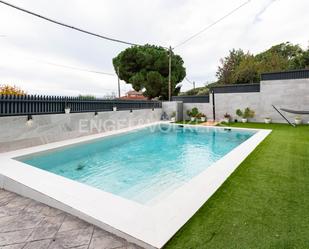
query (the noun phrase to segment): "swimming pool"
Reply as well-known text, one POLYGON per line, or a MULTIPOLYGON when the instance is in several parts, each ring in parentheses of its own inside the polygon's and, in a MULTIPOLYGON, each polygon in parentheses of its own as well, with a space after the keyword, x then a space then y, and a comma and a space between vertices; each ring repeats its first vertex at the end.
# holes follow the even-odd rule
POLYGON ((222 127, 209 127, 187 125, 181 126, 164 122, 157 122, 86 136, 0 154, 0 187, 9 190, 67 212, 129 241, 148 249, 161 248, 192 216, 216 191, 252 151, 270 134, 271 130, 236 128, 226 129, 222 127))
POLYGON ((30 155, 17 159, 25 163, 50 172, 88 185, 142 204, 152 204, 181 186, 205 170, 210 166, 256 133, 257 131, 245 130, 216 129, 212 128, 160 124, 117 135, 111 136, 85 143, 77 144, 37 154, 30 155))

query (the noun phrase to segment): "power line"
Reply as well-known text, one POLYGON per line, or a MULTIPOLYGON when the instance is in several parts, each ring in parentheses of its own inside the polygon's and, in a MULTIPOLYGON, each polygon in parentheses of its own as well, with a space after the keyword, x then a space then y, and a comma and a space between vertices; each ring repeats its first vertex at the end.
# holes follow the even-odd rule
POLYGON ((206 31, 214 26, 228 17, 233 14, 240 9, 249 3, 252 0, 248 0, 242 4, 225 15, 209 25, 193 35, 188 38, 174 47, 174 49, 179 47, 183 45, 196 37, 202 33, 206 31))
POLYGON ((12 4, 5 1, 0 0, 0 4, 1 3, 10 7, 39 18, 58 25, 75 30, 83 33, 107 40, 124 44, 129 45, 135 45, 139 46, 139 44, 134 43, 121 40, 112 38, 98 34, 92 32, 76 27, 66 24, 61 22, 44 16, 25 9, 12 4))
MULTIPOLYGON (((112 76, 116 76, 116 74, 112 73, 105 72, 80 68, 73 66, 64 65, 42 60, 36 58, 26 57, 22 57, 22 59, 30 60, 41 63, 53 66, 65 68, 72 70, 80 71, 85 72, 98 74, 112 76)), ((111 91, 117 91, 117 89, 105 88, 101 88, 102 90, 111 91)), ((122 91, 124 91, 123 89, 122 91)))
MULTIPOLYGON (((65 68, 73 70, 86 72, 98 74, 112 76, 116 76, 115 74, 111 73, 104 72, 92 70, 71 66, 60 64, 55 63, 41 60, 37 59, 27 58, 33 60, 34 60, 38 62, 53 66, 65 68)), ((116 89, 106 88, 101 88, 102 90, 111 91, 117 91, 116 89)))
MULTIPOLYGON (((74 66, 61 64, 48 61, 39 59, 34 57, 24 57, 17 56, 20 58, 28 60, 34 61, 45 64, 53 66, 65 68, 73 70, 86 72, 98 74, 112 76, 116 76, 116 74, 114 73, 112 73, 100 71, 88 69, 76 67, 74 66)), ((9 53, 8 55, 10 55, 9 53)))
POLYGON ((186 77, 185 76, 185 80, 191 84, 194 84, 186 77))
MULTIPOLYGON (((68 28, 84 33, 90 35, 107 40, 128 45, 139 46, 140 44, 125 41, 108 37, 85 30, 80 28, 69 25, 61 22, 41 15, 17 6, 4 1, 0 0, 0 4, 1 3, 15 9, 34 16, 49 22, 68 28)), ((38 61, 49 65, 66 68, 73 70, 82 71, 93 73, 106 75, 115 76, 115 74, 105 72, 86 69, 71 66, 54 63, 40 60, 36 60, 38 61)), ((118 90, 120 96, 120 86, 119 86, 118 86, 118 90)), ((0 37, 5 37, 4 35, 0 35, 0 37)), ((121 84, 118 81, 118 85, 121 84)))
MULTIPOLYGON (((65 68, 73 70, 86 72, 98 74, 112 76, 116 76, 116 74, 115 73, 111 73, 99 71, 92 70, 71 66, 60 64, 55 63, 42 60, 36 59, 32 59, 30 60, 34 60, 38 62, 53 66, 65 68)), ((105 88, 101 88, 102 90, 111 91, 119 91, 120 89, 116 90, 118 89, 105 88)), ((121 90, 123 92, 121 93, 126 92, 125 90, 121 90)))
POLYGON ((185 79, 185 80, 191 84, 193 85, 193 89, 195 89, 195 81, 191 82, 186 76, 185 79))
POLYGON ((49 62, 40 60, 36 60, 39 62, 43 62, 42 63, 54 66, 60 67, 67 68, 72 70, 81 71, 92 73, 106 75, 112 76, 116 76, 116 74, 112 73, 105 72, 92 70, 71 66, 60 64, 49 62))

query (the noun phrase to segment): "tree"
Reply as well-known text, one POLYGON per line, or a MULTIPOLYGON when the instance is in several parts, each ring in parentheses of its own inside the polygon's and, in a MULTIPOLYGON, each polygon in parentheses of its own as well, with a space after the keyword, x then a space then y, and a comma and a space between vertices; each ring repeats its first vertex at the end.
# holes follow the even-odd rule
POLYGON ((309 47, 308 50, 303 53, 301 59, 301 63, 299 68, 309 69, 309 47))
MULTIPOLYGON (((169 54, 167 50, 161 47, 147 44, 143 46, 133 46, 124 50, 113 59, 113 66, 118 75, 118 67, 119 69, 119 78, 129 84, 132 84, 135 91, 145 90, 144 95, 150 98, 158 97, 164 100, 168 99, 168 90, 169 58, 169 54)), ((178 95, 181 86, 176 85, 183 80, 186 75, 186 71, 183 65, 184 63, 182 59, 179 55, 175 55, 172 51, 172 72, 171 77, 172 95, 178 95)))
POLYGON ((294 45, 289 42, 284 42, 286 43, 281 43, 273 46, 269 49, 264 52, 260 53, 261 54, 256 55, 257 59, 261 59, 264 56, 270 54, 276 54, 289 61, 301 54, 302 54, 303 50, 302 49, 299 45, 294 45))
POLYGON ((240 49, 236 50, 234 49, 230 51, 228 56, 223 59, 220 60, 221 65, 218 68, 216 75, 220 84, 233 84, 235 79, 234 73, 237 68, 240 64, 245 55, 245 53, 240 49))
POLYGON ((261 59, 257 57, 256 58, 260 66, 259 74, 260 73, 264 73, 273 72, 284 71, 289 70, 289 61, 285 58, 280 55, 281 54, 272 53, 268 53, 270 54, 265 54, 261 59))
POLYGON ((291 63, 291 69, 309 69, 309 47, 308 50, 303 52, 303 53, 294 58, 291 63))
POLYGON ((289 42, 285 42, 271 47, 270 49, 255 55, 249 53, 245 54, 241 49, 237 50, 234 49, 230 51, 228 56, 220 60, 221 64, 218 68, 216 75, 218 79, 217 84, 235 84, 259 82, 261 73, 291 70, 296 69, 302 69, 309 68, 309 48, 306 52, 298 45, 294 45, 289 42))
POLYGON ((88 94, 90 95, 84 95, 80 94, 77 96, 81 99, 86 100, 95 100, 96 98, 96 96, 92 95, 88 94))
POLYGON ((259 82, 260 78, 259 69, 259 65, 256 60, 254 56, 248 53, 242 59, 240 63, 236 69, 235 70, 233 78, 234 78, 234 83, 238 84, 247 83, 252 83, 259 82))
POLYGON ((283 71, 291 69, 296 69, 293 65, 293 61, 297 58, 302 55, 303 51, 299 45, 294 45, 288 42, 284 43, 283 43, 273 46, 269 49, 255 56, 256 60, 259 62, 261 66, 260 71, 265 73, 266 72, 283 71))
POLYGON ((22 96, 27 94, 26 92, 19 88, 15 86, 5 85, 0 85, 0 95, 11 95, 22 96))
POLYGON ((198 88, 191 89, 187 91, 180 94, 182 96, 193 96, 198 95, 196 96, 208 95, 209 93, 209 89, 206 87, 196 87, 198 88))

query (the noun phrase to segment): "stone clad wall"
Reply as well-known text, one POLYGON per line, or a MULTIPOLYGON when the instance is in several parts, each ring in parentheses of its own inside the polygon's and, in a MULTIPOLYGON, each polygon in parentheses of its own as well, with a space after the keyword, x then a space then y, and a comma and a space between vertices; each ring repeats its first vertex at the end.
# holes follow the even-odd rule
POLYGON ((100 112, 96 118, 94 113, 50 114, 52 115, 34 115, 32 125, 27 124, 27 116, 4 117, 0 117, 0 152, 4 152, 24 148, 77 137, 113 130, 159 121, 162 113, 162 109, 145 109, 143 110, 135 110, 131 113, 130 111, 100 112))

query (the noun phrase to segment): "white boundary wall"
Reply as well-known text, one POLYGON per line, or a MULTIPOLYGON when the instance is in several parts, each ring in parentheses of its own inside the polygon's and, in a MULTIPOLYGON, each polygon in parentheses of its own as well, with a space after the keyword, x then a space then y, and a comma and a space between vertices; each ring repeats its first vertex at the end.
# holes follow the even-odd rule
MULTIPOLYGON (((271 105, 275 105, 278 109, 285 108, 295 110, 304 110, 309 111, 309 79, 295 79, 293 80, 286 80, 264 81, 261 82, 261 88, 260 92, 246 93, 219 93, 215 94, 216 114, 216 118, 220 120, 226 112, 232 115, 233 119, 238 118, 235 113, 237 109, 243 109, 247 107, 254 110, 256 114, 255 118, 251 121, 263 122, 265 117, 270 117, 275 123, 285 123, 285 121, 274 109, 271 105)), ((295 117, 299 115, 282 112, 291 122, 294 122, 295 117)), ((300 115, 305 123, 309 121, 309 115, 300 115)))
POLYGON ((205 114, 206 115, 208 120, 212 120, 213 118, 212 107, 212 103, 184 103, 183 106, 183 115, 184 119, 188 120, 189 118, 187 114, 188 109, 189 110, 192 110, 192 108, 197 107, 200 112, 205 114))
MULTIPOLYGON (((309 111, 309 79, 300 79, 298 80, 288 80, 266 81, 262 82, 261 86, 261 90, 260 107, 259 111, 266 116, 270 116, 276 122, 284 122, 280 116, 271 106, 272 104, 280 108, 285 108, 295 110, 300 110, 309 111)), ((283 112, 284 115, 293 121, 296 115, 283 112)), ((305 122, 309 122, 309 115, 300 115, 305 122)))
POLYGON ((232 116, 232 120, 236 119, 240 119, 237 117, 235 113, 237 109, 239 109, 243 110, 247 107, 255 111, 256 115, 251 121, 253 121, 257 122, 262 120, 263 114, 259 112, 260 106, 260 99, 261 93, 259 92, 255 92, 251 93, 219 93, 215 94, 215 101, 216 119, 220 121, 222 119, 223 119, 225 113, 227 113, 231 115, 232 116))
MULTIPOLYGON (((256 115, 251 121, 256 122, 264 122, 264 117, 270 117, 274 123, 283 123, 287 122, 273 109, 272 105, 275 105, 278 109, 283 108, 295 110, 302 110, 309 111, 309 79, 295 79, 291 80, 285 80, 263 81, 261 83, 261 88, 260 92, 234 93, 215 93, 215 100, 216 120, 221 121, 225 113, 231 114, 233 120, 240 118, 236 116, 236 109, 244 109, 247 107, 255 111, 256 115)), ((212 99, 210 95, 210 103, 183 103, 183 111, 184 119, 188 119, 186 112, 194 107, 198 108, 200 112, 206 114, 209 120, 213 120, 212 99)), ((293 123, 296 116, 301 116, 304 124, 305 123, 309 122, 309 115, 299 115, 286 113, 282 111, 283 114, 293 123)), ((172 112, 172 104, 169 105, 168 112, 172 112)), ((165 109, 163 105, 163 112, 165 109)))

